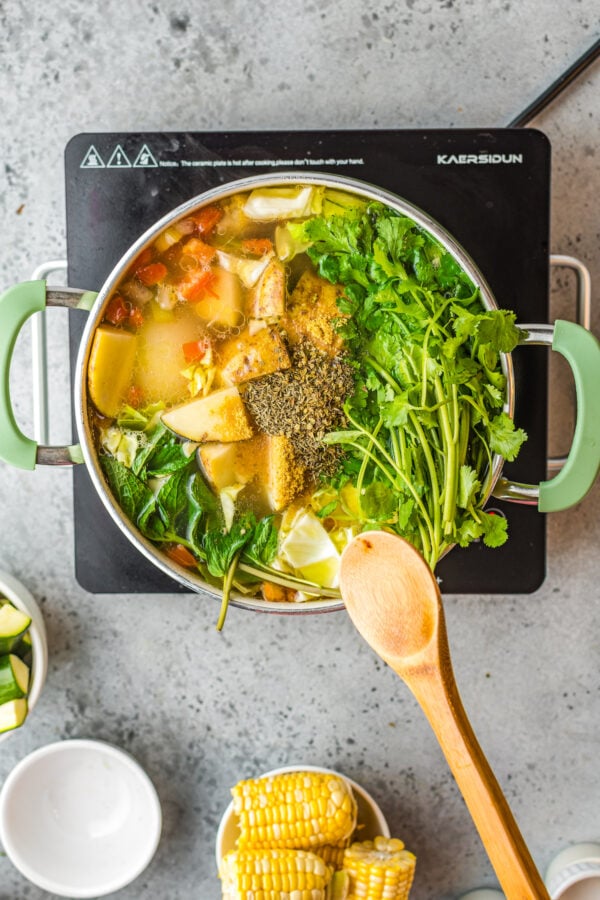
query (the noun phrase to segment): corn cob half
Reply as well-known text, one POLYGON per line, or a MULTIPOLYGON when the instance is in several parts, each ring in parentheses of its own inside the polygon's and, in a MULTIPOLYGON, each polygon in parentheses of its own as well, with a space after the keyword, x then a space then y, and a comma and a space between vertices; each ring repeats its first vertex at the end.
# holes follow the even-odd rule
POLYGON ((308 851, 279 849, 261 850, 244 849, 232 851, 223 858, 219 871, 219 876, 222 882, 222 900, 328 900, 332 871, 317 855, 308 851))
POLYGON ((342 777, 328 773, 298 771, 242 781, 232 789, 234 812, 237 816, 240 833, 237 848, 273 848, 315 850, 323 846, 347 844, 356 826, 357 806, 351 787, 342 777))
POLYGON ((348 900, 407 900, 414 876, 416 861, 415 855, 404 849, 404 843, 398 839, 377 837, 372 841, 353 843, 344 853, 343 867, 349 877, 349 889, 348 900))

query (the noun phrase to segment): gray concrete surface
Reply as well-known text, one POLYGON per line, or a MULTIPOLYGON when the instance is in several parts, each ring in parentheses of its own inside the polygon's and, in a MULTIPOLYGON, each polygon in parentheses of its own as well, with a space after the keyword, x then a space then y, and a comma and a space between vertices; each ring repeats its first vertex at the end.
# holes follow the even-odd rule
MULTIPOLYGON (((452 900, 473 887, 495 884, 493 872, 436 743, 409 693, 361 642, 344 614, 310 618, 263 617, 232 609, 223 635, 215 633, 216 603, 193 595, 91 597, 74 579, 70 473, 58 470, 12 471, 0 464, 1 519, 0 568, 19 576, 42 603, 49 633, 50 666, 44 695, 26 727, 0 748, 0 779, 29 751, 51 741, 80 736, 103 738, 129 749, 149 771, 161 795, 165 821, 160 849, 147 871, 117 895, 125 900, 210 900, 219 896, 213 849, 217 826, 233 782, 279 765, 301 762, 335 767, 371 789, 397 833, 419 857, 413 900, 452 900)), ((28 277, 38 262, 65 254, 62 153, 70 136, 83 131, 276 128, 501 126, 511 119, 599 36, 598 5, 594 0, 558 4, 541 0, 451 0, 266 2, 77 2, 0 0, 0 284, 4 287, 28 277)), ((600 525, 600 489, 598 484, 578 507, 548 519, 548 574, 544 585, 532 596, 451 596, 445 602, 456 675, 467 710, 540 869, 568 843, 600 839, 598 756, 600 748, 600 525)), ((552 251, 579 255, 600 285, 599 222, 600 68, 596 65, 536 122, 553 144, 552 251)), ((48 322, 53 442, 69 437, 67 357, 65 322, 58 312, 48 322)), ((17 416, 25 429, 32 427, 28 331, 17 342, 11 381, 17 416)), ((49 895, 27 883, 4 856, 0 856, 0 900, 38 900, 49 895)), ((554 372, 550 429, 555 448, 568 442, 569 395, 554 372)), ((553 278, 552 310, 572 312, 573 282, 563 272, 553 278)), ((599 303, 593 311, 593 329, 600 335, 599 303)))

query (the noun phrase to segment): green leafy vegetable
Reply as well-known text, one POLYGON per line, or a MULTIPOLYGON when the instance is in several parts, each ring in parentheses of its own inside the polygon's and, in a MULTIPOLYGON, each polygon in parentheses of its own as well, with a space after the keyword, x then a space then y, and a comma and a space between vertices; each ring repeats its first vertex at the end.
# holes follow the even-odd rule
POLYGON ((484 309, 478 290, 449 252, 410 219, 379 203, 369 203, 360 209, 352 208, 339 215, 314 217, 296 227, 300 238, 311 242, 307 252, 322 276, 345 287, 338 308, 348 316, 339 327, 356 374, 355 394, 345 406, 348 428, 325 436, 328 443, 341 444, 347 452, 339 478, 349 478, 359 490, 364 527, 377 521, 416 544, 433 568, 442 554, 453 543, 464 545, 481 538, 487 546, 498 546, 506 540, 506 519, 482 512, 494 453, 512 462, 526 436, 503 410, 506 383, 500 357, 518 345, 521 335, 512 312, 484 309))

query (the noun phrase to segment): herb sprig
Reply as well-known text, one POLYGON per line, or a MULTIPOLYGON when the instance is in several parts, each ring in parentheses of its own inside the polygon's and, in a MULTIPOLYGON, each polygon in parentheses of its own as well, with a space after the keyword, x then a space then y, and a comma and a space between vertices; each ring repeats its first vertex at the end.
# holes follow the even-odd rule
POLYGON ((487 546, 500 546, 507 539, 506 520, 483 511, 494 453, 513 461, 526 437, 504 410, 506 382, 499 355, 512 351, 521 339, 512 311, 484 309, 478 290, 450 253, 412 220, 377 202, 364 207, 348 209, 345 214, 310 219, 296 227, 309 245, 308 254, 323 278, 344 285, 339 330, 355 372, 355 391, 344 407, 348 428, 326 435, 326 443, 343 446, 347 452, 336 486, 349 480, 358 488, 364 527, 385 527, 399 533, 419 548, 433 569, 446 549, 456 543, 465 546, 480 537, 487 546))

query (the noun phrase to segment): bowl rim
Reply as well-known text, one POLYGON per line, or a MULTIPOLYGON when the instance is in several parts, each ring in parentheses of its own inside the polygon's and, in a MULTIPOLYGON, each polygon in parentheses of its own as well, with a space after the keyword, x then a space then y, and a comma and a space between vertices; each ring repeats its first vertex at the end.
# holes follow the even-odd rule
POLYGON ((144 871, 156 852, 162 832, 162 811, 157 791, 148 774, 131 754, 119 747, 104 740, 75 738, 58 741, 38 748, 20 760, 9 773, 0 791, 0 841, 9 859, 24 877, 42 889, 61 896, 85 900, 112 893, 128 885, 144 871), (110 757, 124 767, 143 789, 149 804, 148 818, 153 820, 148 843, 136 864, 125 877, 115 877, 85 888, 69 886, 68 882, 59 882, 40 873, 23 855, 18 845, 14 843, 6 814, 6 805, 16 788, 18 794, 18 781, 33 766, 47 758, 73 752, 91 751, 110 757))
MULTIPOLYGON (((379 834, 384 837, 391 837, 389 826, 381 809, 373 797, 364 787, 341 772, 330 768, 312 765, 291 765, 289 766, 279 767, 256 776, 256 778, 264 778, 280 774, 305 771, 331 774, 340 777, 351 787, 353 792, 370 808, 379 827, 379 834)), ((227 851, 224 846, 225 833, 233 817, 233 802, 230 802, 223 813, 218 827, 215 846, 215 855, 218 870, 222 859, 227 851)))
POLYGON ((48 664, 48 650, 46 629, 42 612, 36 600, 23 583, 10 573, 0 570, 0 596, 6 598, 15 606, 30 616, 32 621, 29 630, 32 641, 32 659, 30 683, 27 699, 27 715, 23 725, 16 728, 0 734, 0 743, 26 727, 31 713, 38 701, 46 679, 48 664))

